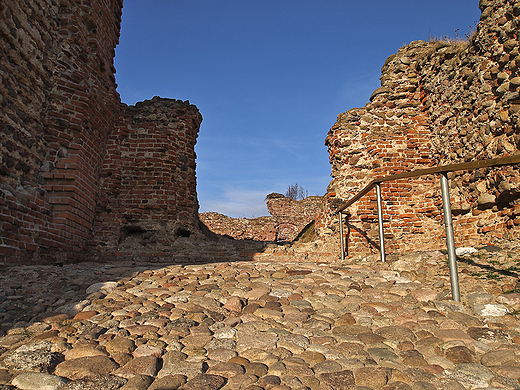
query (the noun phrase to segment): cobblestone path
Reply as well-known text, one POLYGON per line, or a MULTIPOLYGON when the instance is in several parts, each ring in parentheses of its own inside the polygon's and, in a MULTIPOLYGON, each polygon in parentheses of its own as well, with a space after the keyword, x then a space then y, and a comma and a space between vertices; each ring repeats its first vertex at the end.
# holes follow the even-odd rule
POLYGON ((185 265, 151 265, 83 264, 56 266, 3 267, 0 279, 0 319, 3 329, 0 339, 0 389, 88 389, 159 390, 178 389, 319 390, 342 389, 372 390, 489 389, 520 389, 520 326, 516 314, 520 307, 518 277, 520 273, 520 248, 486 248, 460 257, 459 265, 462 304, 450 300, 450 285, 446 256, 440 252, 417 253, 391 257, 386 264, 374 259, 329 263, 256 261, 185 265))

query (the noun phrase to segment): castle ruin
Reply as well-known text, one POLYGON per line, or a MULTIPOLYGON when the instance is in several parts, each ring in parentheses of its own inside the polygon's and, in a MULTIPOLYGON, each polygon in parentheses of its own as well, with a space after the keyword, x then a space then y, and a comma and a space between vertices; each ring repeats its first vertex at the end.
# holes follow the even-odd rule
MULTIPOLYGON (((80 261, 86 257, 103 258, 147 255, 167 257, 171 248, 203 236, 198 215, 194 147, 202 118, 197 108, 186 101, 156 98, 129 106, 122 103, 116 90, 113 61, 120 31, 123 0, 7 0, 0 3, 0 261, 22 263, 80 261)), ((519 52, 520 2, 512 0, 480 0, 481 20, 470 42, 413 42, 389 57, 382 69, 381 84, 365 107, 352 109, 339 115, 327 138, 333 177, 320 208, 299 222, 283 232, 284 213, 290 213, 290 205, 282 204, 282 213, 259 227, 242 229, 243 238, 266 240, 293 239, 295 233, 313 219, 319 245, 340 248, 336 209, 374 178, 424 167, 498 157, 520 153, 520 57, 519 52)), ((458 244, 479 245, 520 238, 520 174, 517 166, 450 173, 454 226, 458 244)), ((436 176, 382 184, 386 236, 390 252, 443 247, 443 226, 439 184, 436 176)), ((352 253, 374 253, 377 235, 375 196, 371 194, 350 208, 349 228, 345 237, 352 253)))

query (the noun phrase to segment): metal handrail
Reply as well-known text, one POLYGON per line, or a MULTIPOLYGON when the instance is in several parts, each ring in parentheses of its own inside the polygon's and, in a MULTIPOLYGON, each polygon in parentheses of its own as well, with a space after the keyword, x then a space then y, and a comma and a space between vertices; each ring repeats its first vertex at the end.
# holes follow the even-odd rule
POLYGON ((500 158, 473 161, 464 163, 446 165, 423 169, 415 170, 373 179, 373 180, 354 196, 342 204, 342 205, 337 211, 339 216, 340 230, 341 259, 344 260, 345 256, 343 233, 343 217, 342 212, 373 189, 375 186, 377 199, 380 251, 381 261, 385 262, 385 254, 382 211, 382 205, 380 184, 384 182, 401 179, 418 177, 420 176, 439 173, 441 176, 441 190, 443 202, 443 207, 446 231, 446 237, 448 252, 448 258, 453 300, 460 301, 460 296, 457 269, 452 218, 447 173, 462 170, 473 170, 488 167, 493 167, 507 165, 512 165, 520 163, 520 153, 500 158))

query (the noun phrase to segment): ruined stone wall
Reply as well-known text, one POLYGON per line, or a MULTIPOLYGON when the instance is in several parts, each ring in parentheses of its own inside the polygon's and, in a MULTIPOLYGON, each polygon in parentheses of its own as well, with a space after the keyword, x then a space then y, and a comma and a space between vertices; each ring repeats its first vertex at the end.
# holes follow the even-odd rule
POLYGON ((0 184, 0 261, 40 261, 79 258, 85 249, 94 217, 98 179, 101 168, 106 140, 118 116, 119 98, 115 88, 113 57, 119 34, 122 0, 70 0, 66 1, 44 0, 21 1, 7 0, 0 3, 0 138, 0 184))
MULTIPOLYGON (((326 209, 317 220, 316 229, 321 239, 339 247, 338 221, 335 212, 340 205, 360 190, 374 178, 436 165, 499 157, 518 152, 520 141, 519 103, 520 81, 518 67, 520 62, 518 37, 520 12, 520 3, 506 0, 480 1, 482 16, 476 32, 469 42, 413 42, 388 58, 382 69, 381 86, 372 95, 368 104, 339 115, 326 140, 332 167, 332 179, 326 195, 326 209)), ((520 238, 520 176, 518 166, 449 173, 456 245, 475 245, 491 243, 503 238, 514 240, 520 238)), ((439 177, 433 175, 414 179, 401 180, 382 184, 383 212, 386 244, 389 252, 441 248, 445 245, 439 177)), ((351 255, 374 252, 378 242, 375 193, 371 193, 348 209, 350 216, 345 233, 351 255)))
POLYGON ((108 140, 107 153, 101 176, 101 186, 96 221, 94 225, 93 250, 99 256, 118 254, 122 256, 128 256, 153 251, 166 251, 180 237, 187 237, 200 234, 197 215, 198 209, 195 172, 196 162, 194 149, 202 117, 197 108, 187 102, 156 97, 126 108, 117 127, 108 140))
POLYGON ((233 218, 214 212, 200 213, 199 218, 211 231, 217 234, 224 235, 237 239, 244 240, 267 241, 273 242, 282 241, 291 241, 295 240, 305 227, 314 220, 322 208, 323 198, 319 196, 311 196, 301 200, 296 200, 286 197, 281 194, 274 193, 267 196, 266 202, 268 210, 271 215, 252 219, 242 218, 233 218))
MULTIPOLYGON (((460 53, 452 47, 439 48, 441 55, 423 64, 423 73, 430 74, 423 83, 424 107, 430 118, 436 160, 442 164, 492 158, 518 153, 520 146, 520 59, 519 51, 520 5, 518 1, 494 1, 484 0, 480 2, 482 14, 478 29, 470 45, 460 53)), ((485 243, 502 238, 513 240, 520 238, 520 166, 515 166, 497 169, 486 169, 470 172, 457 172, 452 175, 451 195, 455 206, 455 212, 461 214, 457 222, 464 239, 485 243)))
POLYGON ((267 196, 266 205, 269 212, 273 217, 292 219, 296 220, 301 219, 306 220, 308 223, 313 220, 321 208, 322 202, 322 196, 310 196, 300 200, 296 200, 279 194, 274 193, 267 196))
POLYGON ((249 240, 271 242, 277 241, 277 235, 276 220, 271 216, 267 216, 256 218, 234 218, 215 212, 206 212, 198 214, 200 221, 212 232, 216 234, 230 237, 239 240, 249 240))

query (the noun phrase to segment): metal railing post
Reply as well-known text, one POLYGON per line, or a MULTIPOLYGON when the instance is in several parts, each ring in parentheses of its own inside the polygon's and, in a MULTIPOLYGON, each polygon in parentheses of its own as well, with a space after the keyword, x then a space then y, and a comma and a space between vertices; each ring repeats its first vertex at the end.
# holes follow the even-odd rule
POLYGON ((384 237, 383 224, 382 205, 381 192, 380 183, 377 183, 376 186, 377 203, 378 219, 378 228, 380 248, 380 253, 381 261, 385 263, 385 252, 384 237))
MULTIPOLYGON (((345 254, 343 235, 343 222, 342 211, 346 209, 371 191, 376 186, 378 206, 379 234, 382 262, 385 256, 381 199, 379 183, 394 180, 406 179, 418 177, 425 175, 437 174, 441 174, 441 186, 443 201, 443 206, 445 221, 451 284, 453 300, 460 301, 460 296, 458 276, 456 258, 451 210, 447 172, 451 172, 465 170, 474 170, 489 167, 495 167, 520 164, 520 153, 494 159, 478 160, 457 164, 452 164, 432 167, 424 169, 419 169, 387 176, 383 178, 375 178, 360 191, 340 206, 338 210, 340 220, 341 248, 343 261, 345 254)), ((349 248, 347 240, 347 253, 349 248)))
POLYGON ((343 215, 341 211, 339 213, 339 222, 340 240, 341 258, 342 261, 344 261, 345 257, 344 245, 343 230, 343 215))
POLYGON ((450 274, 450 278, 452 293, 452 299, 455 301, 460 302, 460 295, 458 275, 455 247, 453 226, 450 200, 448 179, 447 176, 447 172, 441 172, 441 187, 443 206, 445 224, 448 255, 448 259, 450 274))

